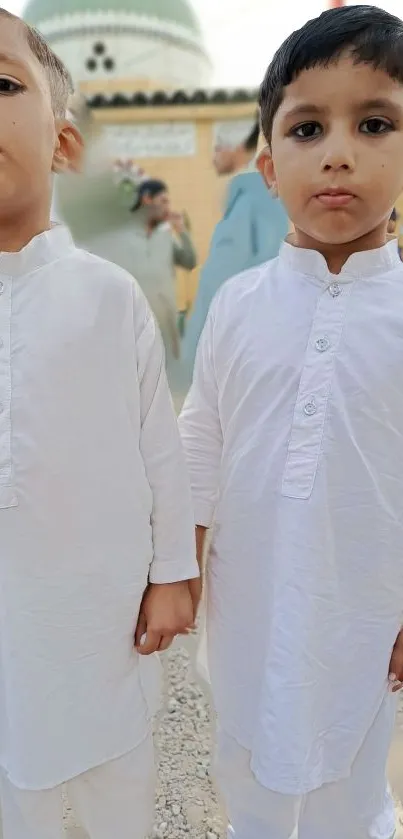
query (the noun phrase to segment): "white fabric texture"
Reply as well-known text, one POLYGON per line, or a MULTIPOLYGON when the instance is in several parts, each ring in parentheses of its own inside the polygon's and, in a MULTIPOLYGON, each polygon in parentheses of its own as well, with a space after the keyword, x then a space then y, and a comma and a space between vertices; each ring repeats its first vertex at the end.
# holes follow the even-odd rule
POLYGON ((216 778, 226 800, 228 816, 231 822, 228 839, 342 839, 392 839, 395 828, 394 807, 386 779, 386 763, 392 728, 394 698, 388 697, 384 703, 357 756, 348 778, 322 787, 301 797, 272 792, 259 784, 250 769, 250 754, 224 732, 219 732, 216 765, 216 778))
MULTIPOLYGON (((88 835, 89 839, 145 839, 151 830, 154 810, 155 774, 151 733, 137 748, 122 757, 95 768, 68 782, 66 791, 75 816, 88 835)), ((32 791, 17 789, 3 776, 0 780, 0 791, 3 831, 2 839, 63 839, 63 815, 62 790, 60 786, 50 790, 32 791)))
POLYGON ((228 281, 214 300, 199 347, 193 384, 179 421, 191 478, 196 524, 213 527, 208 574, 207 621, 210 675, 220 726, 252 753, 252 768, 261 784, 274 791, 300 795, 347 776, 385 697, 390 656, 400 625, 403 600, 403 391, 400 385, 403 360, 403 269, 394 241, 380 249, 351 256, 338 276, 331 275, 321 254, 284 244, 279 258, 228 281))
POLYGON ((156 702, 147 689, 156 685, 158 661, 141 659, 132 647, 140 602, 149 576, 153 583, 175 582, 197 575, 193 516, 186 467, 165 373, 162 343, 144 296, 128 274, 117 267, 75 248, 66 228, 57 227, 33 240, 21 253, 0 253, 0 521, 2 558, 0 570, 0 762, 14 785, 29 789, 50 788, 129 751, 144 739, 156 702))

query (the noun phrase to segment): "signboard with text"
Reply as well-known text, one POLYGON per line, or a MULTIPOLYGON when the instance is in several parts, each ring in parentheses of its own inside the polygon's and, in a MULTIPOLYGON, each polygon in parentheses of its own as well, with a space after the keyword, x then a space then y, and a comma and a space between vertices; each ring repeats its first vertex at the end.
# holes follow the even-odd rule
POLYGON ((105 135, 111 151, 111 156, 115 159, 123 159, 128 160, 148 158, 190 157, 196 155, 197 145, 196 125, 191 122, 170 122, 163 123, 112 125, 104 127, 105 135))

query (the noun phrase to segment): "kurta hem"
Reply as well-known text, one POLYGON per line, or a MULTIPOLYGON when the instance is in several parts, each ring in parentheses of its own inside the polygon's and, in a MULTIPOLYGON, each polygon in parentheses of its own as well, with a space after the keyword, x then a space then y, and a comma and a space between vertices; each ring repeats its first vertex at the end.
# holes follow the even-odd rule
POLYGON ((91 763, 83 768, 78 768, 66 777, 62 777, 54 782, 46 784, 42 786, 37 786, 19 782, 17 778, 8 772, 6 767, 0 762, 0 767, 5 773, 8 780, 18 789, 26 791, 44 791, 53 789, 83 775, 90 770, 100 767, 108 763, 123 757, 140 746, 148 737, 152 730, 151 726, 147 733, 139 739, 135 738, 131 745, 129 745, 123 750, 119 750, 115 753, 111 752, 109 756, 105 757, 102 761, 98 761, 95 763, 91 763))

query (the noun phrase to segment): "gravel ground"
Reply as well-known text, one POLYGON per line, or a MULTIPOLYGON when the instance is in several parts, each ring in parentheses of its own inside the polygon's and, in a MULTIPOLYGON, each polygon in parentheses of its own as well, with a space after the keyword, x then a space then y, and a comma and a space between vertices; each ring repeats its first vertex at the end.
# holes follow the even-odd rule
POLYGON ((194 678, 189 652, 180 647, 170 652, 166 659, 166 694, 157 729, 156 740, 159 769, 159 785, 157 793, 157 811, 153 839, 223 839, 224 835, 220 809, 211 781, 212 727, 211 713, 206 695, 194 678))
MULTIPOLYGON (((224 839, 223 820, 210 776, 213 726, 207 693, 195 677, 192 662, 194 658, 196 638, 189 638, 185 648, 177 645, 164 657, 165 673, 164 699, 157 722, 155 738, 159 773, 154 830, 151 839, 224 839)), ((66 801, 65 825, 69 839, 86 839, 66 801)))

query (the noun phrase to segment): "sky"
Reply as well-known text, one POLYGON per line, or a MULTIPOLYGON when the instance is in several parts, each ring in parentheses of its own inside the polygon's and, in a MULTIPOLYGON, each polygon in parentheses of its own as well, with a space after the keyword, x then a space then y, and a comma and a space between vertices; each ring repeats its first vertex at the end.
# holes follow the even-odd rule
MULTIPOLYGON (((320 13, 325 6, 325 0, 259 0, 190 0, 200 18, 205 34, 205 39, 214 67, 213 84, 217 86, 236 87, 254 87, 260 84, 266 68, 275 50, 292 30, 302 25, 307 19, 320 13)), ((399 16, 403 16, 403 0, 374 0, 373 4, 399 16)), ((16 14, 20 14, 25 4, 23 0, 2 0, 1 5, 16 14)))

